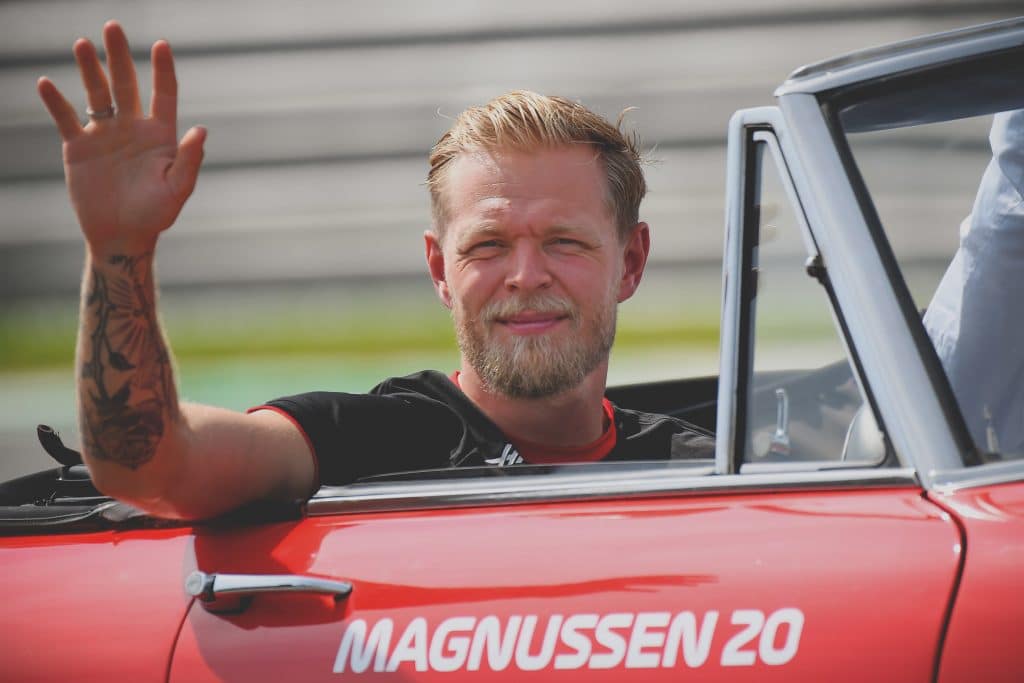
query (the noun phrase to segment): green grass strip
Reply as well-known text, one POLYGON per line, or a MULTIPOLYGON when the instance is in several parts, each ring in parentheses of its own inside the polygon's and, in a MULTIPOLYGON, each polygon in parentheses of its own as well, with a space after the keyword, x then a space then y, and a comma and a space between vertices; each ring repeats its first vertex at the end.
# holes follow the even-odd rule
MULTIPOLYGON (((175 356, 178 360, 213 360, 243 356, 285 356, 310 354, 381 355, 421 352, 443 352, 456 348, 450 320, 443 316, 412 318, 407 316, 364 315, 343 320, 316 321, 267 318, 215 321, 205 317, 195 320, 177 316, 164 325, 175 356)), ((70 316, 46 319, 30 316, 0 316, 0 371, 68 367, 73 363, 77 321, 70 316)), ((619 329, 616 343, 618 348, 639 348, 663 346, 690 346, 713 347, 718 343, 718 321, 647 320, 623 322, 619 329)))

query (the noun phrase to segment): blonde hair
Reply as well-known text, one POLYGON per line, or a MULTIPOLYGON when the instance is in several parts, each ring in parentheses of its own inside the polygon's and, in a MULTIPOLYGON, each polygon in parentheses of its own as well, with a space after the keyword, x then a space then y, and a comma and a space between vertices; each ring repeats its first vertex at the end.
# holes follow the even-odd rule
POLYGON ((615 217, 620 239, 624 239, 639 219, 639 204, 647 191, 636 136, 623 134, 620 129, 625 111, 615 126, 577 102, 555 96, 546 96, 527 91, 513 91, 496 98, 482 106, 469 108, 459 115, 452 126, 435 144, 429 157, 430 168, 426 182, 430 191, 435 228, 442 236, 448 217, 443 195, 443 186, 447 168, 460 153, 474 149, 512 149, 524 151, 574 144, 591 144, 605 168, 609 209, 615 217))

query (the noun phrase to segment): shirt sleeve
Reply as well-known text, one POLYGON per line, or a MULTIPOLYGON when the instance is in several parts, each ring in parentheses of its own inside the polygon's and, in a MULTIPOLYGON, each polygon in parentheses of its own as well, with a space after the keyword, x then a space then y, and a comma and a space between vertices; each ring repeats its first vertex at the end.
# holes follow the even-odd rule
POLYGON ((970 215, 961 225, 960 245, 927 310, 924 322, 945 369, 975 443, 984 450, 1007 452, 1019 451, 1024 444, 1024 407, 1020 387, 1024 386, 1024 316, 1018 315, 1024 296, 1024 145, 1024 110, 996 114, 990 135, 993 157, 984 174, 970 215))
POLYGON ((368 476, 442 467, 449 465, 451 444, 460 434, 458 420, 444 404, 423 397, 325 392, 311 392, 268 401, 264 406, 285 412, 292 417, 303 432, 314 450, 321 485, 343 485, 368 476))

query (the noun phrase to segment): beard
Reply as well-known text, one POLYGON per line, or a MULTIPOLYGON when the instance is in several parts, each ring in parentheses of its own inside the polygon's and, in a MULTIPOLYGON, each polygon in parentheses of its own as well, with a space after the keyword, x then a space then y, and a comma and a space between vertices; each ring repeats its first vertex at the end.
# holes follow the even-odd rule
POLYGON ((549 294, 543 294, 492 302, 486 305, 475 318, 466 315, 458 302, 452 309, 458 345, 463 356, 473 368, 489 390, 513 398, 542 398, 555 395, 577 386, 608 357, 615 336, 617 304, 610 292, 590 320, 584 319, 578 307, 568 299, 549 294), (528 310, 567 318, 569 330, 535 335, 513 335, 507 340, 501 340, 493 333, 499 321, 528 310))

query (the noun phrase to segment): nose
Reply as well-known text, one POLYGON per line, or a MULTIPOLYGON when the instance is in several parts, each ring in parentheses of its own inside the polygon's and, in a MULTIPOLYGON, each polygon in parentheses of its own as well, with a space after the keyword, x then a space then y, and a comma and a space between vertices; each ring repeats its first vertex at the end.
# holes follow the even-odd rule
POLYGON ((547 257, 539 246, 523 241, 515 244, 509 258, 509 266, 506 277, 506 286, 509 290, 534 291, 549 288, 552 282, 552 276, 547 257))

